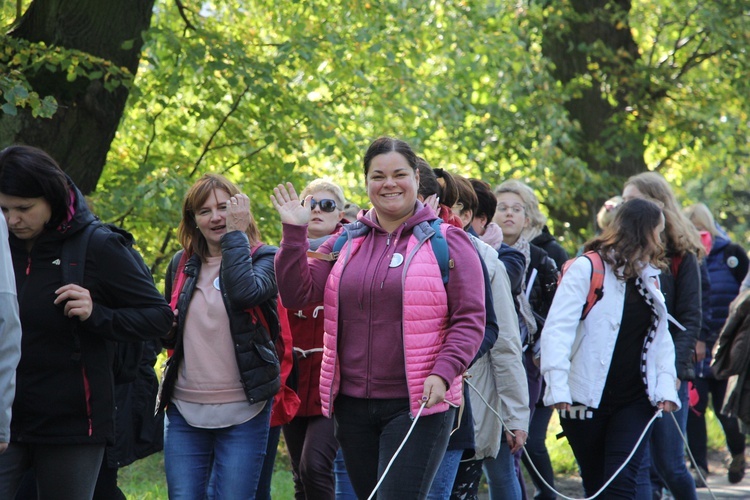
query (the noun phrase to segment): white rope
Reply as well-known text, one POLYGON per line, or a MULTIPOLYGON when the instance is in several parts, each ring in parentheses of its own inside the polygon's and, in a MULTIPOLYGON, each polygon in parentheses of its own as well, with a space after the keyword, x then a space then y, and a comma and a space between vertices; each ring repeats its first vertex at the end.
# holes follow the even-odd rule
POLYGON ((704 484, 708 490, 711 496, 714 500, 718 500, 709 486, 699 467, 696 462, 688 443, 686 436, 684 435, 676 418, 672 412, 671 416, 678 431, 684 443, 690 457, 692 464, 694 464, 695 468, 704 484))
MULTIPOLYGON (((569 497, 556 490, 548 483, 544 479, 532 461, 524 445, 523 451, 537 476, 549 489, 562 498, 568 500, 590 500, 599 496, 611 483, 624 468, 632 458, 646 434, 648 430, 656 419, 662 414, 662 410, 658 410, 648 423, 631 452, 623 463, 603 486, 592 496, 584 498, 569 497)), ((486 400, 471 382, 464 380, 479 396, 484 403, 499 419, 503 428, 509 429, 500 415, 486 400)))
POLYGON ((392 465, 408 439, 414 428, 427 402, 422 402, 420 407, 405 437, 392 457, 375 487, 367 499, 369 500, 373 499, 386 476, 389 470, 392 465))

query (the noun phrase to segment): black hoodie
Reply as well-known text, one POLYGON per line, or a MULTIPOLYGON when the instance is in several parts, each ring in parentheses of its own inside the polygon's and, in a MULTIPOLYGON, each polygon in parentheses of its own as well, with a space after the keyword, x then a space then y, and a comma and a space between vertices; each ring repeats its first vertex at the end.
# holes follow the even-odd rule
POLYGON ((86 321, 65 317, 62 305, 54 305, 55 291, 63 285, 60 264, 62 247, 65 240, 94 220, 81 193, 69 179, 73 199, 68 217, 57 229, 45 230, 34 243, 31 251, 26 251, 24 242, 11 234, 9 239, 11 247, 23 333, 21 359, 17 369, 17 387, 11 424, 11 442, 58 444, 86 444, 112 442, 114 434, 113 372, 112 365, 115 341, 131 341, 161 337, 167 333, 173 323, 170 307, 155 287, 151 277, 134 258, 122 235, 97 231, 104 236, 90 238, 82 286, 90 292, 94 304, 91 316, 86 321))

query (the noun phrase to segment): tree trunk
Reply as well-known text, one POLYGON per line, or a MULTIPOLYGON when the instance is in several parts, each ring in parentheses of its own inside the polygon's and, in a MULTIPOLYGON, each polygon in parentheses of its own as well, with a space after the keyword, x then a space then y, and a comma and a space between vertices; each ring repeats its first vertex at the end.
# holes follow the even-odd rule
POLYGON ((555 65, 553 75, 569 89, 571 97, 565 105, 571 119, 580 126, 575 153, 584 161, 598 183, 582 187, 576 195, 576 205, 588 207, 577 220, 571 220, 569 207, 559 207, 559 216, 567 214, 566 218, 575 229, 590 225, 603 201, 620 191, 625 180, 630 176, 645 170, 644 143, 648 122, 647 90, 648 80, 640 75, 638 66, 639 52, 631 33, 628 17, 631 5, 629 0, 570 0, 566 2, 553 2, 545 24, 543 52, 555 65), (591 84, 579 85, 581 79, 591 84))
MULTIPOLYGON (((121 86, 112 91, 106 90, 101 81, 78 77, 74 82, 68 82, 64 74, 43 69, 33 75, 27 75, 30 84, 41 96, 52 95, 57 99, 59 109, 51 119, 34 118, 28 109, 20 109, 16 116, 0 115, 0 147, 16 144, 27 144, 43 149, 56 159, 85 194, 93 191, 102 172, 110 146, 120 121, 128 95, 128 89, 121 86)), ((114 66, 126 68, 135 76, 143 43, 142 33, 149 28, 154 0, 34 0, 10 36, 34 42, 43 42, 47 45, 79 50, 110 61, 114 66)))

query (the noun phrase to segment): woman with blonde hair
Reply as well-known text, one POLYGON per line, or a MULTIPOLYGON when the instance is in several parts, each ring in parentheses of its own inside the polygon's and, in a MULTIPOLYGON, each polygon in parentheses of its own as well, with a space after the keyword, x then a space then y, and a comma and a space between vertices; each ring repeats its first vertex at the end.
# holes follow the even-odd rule
MULTIPOLYGON (((647 198, 661 204, 666 223, 663 237, 669 269, 660 276, 661 289, 666 299, 667 309, 671 316, 670 332, 675 346, 675 357, 677 376, 681 384, 678 391, 682 409, 674 414, 683 434, 687 431, 688 381, 695 379, 694 363, 694 350, 701 326, 701 283, 699 261, 705 253, 698 232, 683 213, 669 184, 659 173, 645 172, 629 178, 625 183, 622 195, 624 202, 637 198, 647 198)), ((681 499, 689 500, 697 498, 695 483, 685 464, 682 438, 672 419, 657 419, 650 440, 649 452, 650 460, 644 460, 638 479, 639 497, 651 498, 652 490, 661 489, 658 484, 652 484, 649 472, 650 463, 674 496, 681 499)))
POLYGON ((723 429, 732 460, 728 469, 728 478, 731 483, 738 483, 745 475, 745 437, 740 430, 737 418, 723 415, 721 411, 727 388, 727 379, 716 379, 711 368, 711 351, 728 316, 730 304, 738 296, 741 283, 748 271, 749 261, 747 254, 741 246, 732 242, 717 226, 713 216, 705 204, 697 203, 686 208, 684 212, 700 232, 708 253, 705 263, 710 280, 710 292, 707 298, 708 306, 707 337, 698 339, 696 352, 700 351, 705 353, 704 359, 696 359, 696 379, 692 382, 699 397, 697 402, 688 414, 687 425, 689 445, 695 460, 694 466, 699 467, 704 476, 708 473, 706 424, 704 415, 710 394, 714 407, 714 411, 723 429))
MULTIPOLYGON (((526 236, 541 236, 545 219, 538 207, 538 201, 532 189, 518 180, 507 180, 494 189, 494 193, 497 199, 497 205, 494 220, 502 230, 504 243, 521 252, 525 258, 524 283, 523 292, 516 296, 518 309, 521 317, 520 326, 522 341, 524 348, 524 364, 526 371, 531 409, 531 428, 537 428, 535 437, 530 431, 529 440, 539 442, 541 429, 546 429, 544 418, 549 418, 549 412, 545 412, 535 424, 534 420, 535 408, 542 391, 542 378, 538 368, 540 345, 538 341, 548 311, 555 293, 558 273, 556 263, 544 250, 530 242, 526 236)), ((496 462, 490 459, 485 461, 484 467, 491 485, 499 476, 495 476, 496 462)), ((525 488, 520 467, 521 452, 517 452, 515 456, 516 468, 523 496, 525 499, 525 488)), ((533 449, 538 450, 542 453, 538 446, 531 445, 533 449)))
MULTIPOLYGON (((296 499, 306 498, 323 500, 335 498, 334 460, 339 447, 335 437, 333 420, 323 416, 319 386, 322 361, 325 313, 322 301, 303 308, 282 309, 289 321, 297 360, 298 394, 302 403, 294 419, 284 425, 283 430, 292 465, 296 499)), ((308 202, 311 209, 307 230, 310 251, 316 251, 331 235, 341 232, 345 199, 341 186, 323 179, 315 179, 306 186, 299 195, 302 200, 312 197, 308 202)))

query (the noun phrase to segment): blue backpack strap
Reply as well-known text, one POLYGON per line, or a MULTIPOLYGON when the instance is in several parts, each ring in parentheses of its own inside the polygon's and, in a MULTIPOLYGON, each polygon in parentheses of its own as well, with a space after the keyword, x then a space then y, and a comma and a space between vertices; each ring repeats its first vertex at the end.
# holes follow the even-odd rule
POLYGON ((440 228, 441 224, 444 222, 439 218, 430 222, 430 225, 434 231, 434 233, 431 238, 432 249, 440 268, 442 280, 445 286, 448 284, 449 278, 449 271, 453 266, 453 262, 450 260, 449 255, 448 244, 440 228))
MULTIPOLYGON (((435 233, 430 237, 433 251, 440 268, 443 283, 447 284, 449 280, 449 270, 454 267, 454 263, 449 257, 448 244, 439 226, 444 222, 439 218, 430 222, 430 226, 435 233)), ((332 249, 333 254, 337 256, 348 239, 348 234, 346 228, 339 234, 332 249)))
POLYGON ((346 242, 348 238, 348 234, 346 229, 343 229, 336 240, 332 249, 332 253, 333 253, 337 256, 343 247, 346 242))

